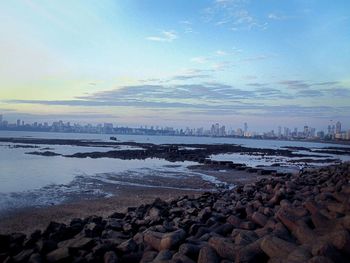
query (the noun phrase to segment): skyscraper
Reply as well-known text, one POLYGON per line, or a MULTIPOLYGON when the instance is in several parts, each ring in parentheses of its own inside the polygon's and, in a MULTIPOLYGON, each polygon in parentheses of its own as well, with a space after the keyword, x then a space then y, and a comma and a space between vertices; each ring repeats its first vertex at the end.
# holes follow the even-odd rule
POLYGON ((244 124, 244 132, 246 133, 248 130, 248 126, 246 122, 244 124))
POLYGON ((336 124, 336 129, 335 130, 336 134, 342 133, 341 132, 341 123, 338 121, 336 124))

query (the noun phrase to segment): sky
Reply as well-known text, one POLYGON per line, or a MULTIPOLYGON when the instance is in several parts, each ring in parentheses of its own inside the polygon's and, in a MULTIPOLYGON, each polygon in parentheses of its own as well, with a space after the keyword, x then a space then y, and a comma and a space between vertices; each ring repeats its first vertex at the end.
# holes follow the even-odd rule
POLYGON ((341 121, 344 128, 350 128, 350 1, 344 0, 327 1, 323 0, 176 0, 172 1, 154 0, 131 0, 125 1, 99 0, 77 1, 14 0, 0 2, 0 112, 5 119, 30 121, 54 121, 59 120, 84 123, 96 123, 111 122, 118 125, 130 126, 151 125, 182 127, 209 127, 213 123, 219 122, 230 128, 242 127, 245 121, 251 130, 269 130, 278 126, 301 127, 306 124, 324 130, 328 124, 341 121))

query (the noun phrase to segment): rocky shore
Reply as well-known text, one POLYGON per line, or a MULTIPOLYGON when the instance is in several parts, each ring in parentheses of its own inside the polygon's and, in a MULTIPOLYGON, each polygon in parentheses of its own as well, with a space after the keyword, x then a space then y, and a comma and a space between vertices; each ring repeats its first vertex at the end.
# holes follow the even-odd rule
POLYGON ((203 194, 198 197, 183 196, 167 202, 157 198, 154 202, 136 207, 129 207, 125 213, 116 212, 107 217, 90 216, 83 219, 75 218, 68 224, 51 222, 44 231, 34 231, 29 237, 22 234, 0 235, 0 261, 5 262, 177 262, 310 262, 349 262, 350 254, 350 163, 345 163, 313 170, 304 171, 299 174, 265 178, 255 183, 239 186, 235 189, 203 194))

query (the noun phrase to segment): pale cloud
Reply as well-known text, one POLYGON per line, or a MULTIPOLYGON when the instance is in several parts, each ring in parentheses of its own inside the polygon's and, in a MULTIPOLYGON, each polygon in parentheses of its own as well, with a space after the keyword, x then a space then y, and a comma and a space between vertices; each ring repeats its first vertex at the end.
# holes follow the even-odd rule
POLYGON ((225 51, 221 50, 217 50, 216 52, 215 50, 215 54, 219 56, 225 56, 229 54, 225 51))
POLYGON ((177 34, 173 31, 162 31, 160 35, 158 36, 150 36, 146 38, 147 40, 161 42, 171 42, 178 38, 177 34))
POLYGON ((286 20, 291 18, 291 16, 288 16, 277 13, 270 13, 266 16, 270 19, 273 20, 286 20))
POLYGON ((190 61, 195 63, 202 64, 206 63, 208 62, 208 58, 206 57, 201 56, 197 57, 194 57, 190 59, 190 61))
POLYGON ((212 64, 212 68, 216 71, 222 71, 227 69, 233 66, 232 65, 230 62, 226 61, 221 61, 223 62, 217 62, 212 64))

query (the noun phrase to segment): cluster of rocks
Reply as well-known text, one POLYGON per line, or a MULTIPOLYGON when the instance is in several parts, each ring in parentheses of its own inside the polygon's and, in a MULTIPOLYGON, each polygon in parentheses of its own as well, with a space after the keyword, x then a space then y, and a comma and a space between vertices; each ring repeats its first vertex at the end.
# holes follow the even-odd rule
POLYGON ((215 262, 227 263, 232 262, 268 262, 272 263, 285 262, 294 263, 298 262, 321 263, 350 262, 350 163, 344 164, 306 171, 299 174, 265 178, 255 183, 238 186, 232 190, 202 194, 198 197, 183 196, 166 202, 157 198, 153 203, 130 208, 124 213, 117 212, 106 218, 94 216, 83 219, 74 219, 68 224, 51 222, 44 231, 36 231, 27 237, 22 234, 0 235, 0 262, 97 262, 170 262, 187 263, 198 262, 202 263, 215 262))

